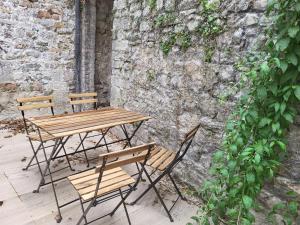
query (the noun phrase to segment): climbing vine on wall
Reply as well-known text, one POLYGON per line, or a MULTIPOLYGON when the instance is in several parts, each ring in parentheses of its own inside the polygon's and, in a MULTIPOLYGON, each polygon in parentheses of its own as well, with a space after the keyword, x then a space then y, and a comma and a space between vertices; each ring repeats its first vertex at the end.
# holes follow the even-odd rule
MULTIPOLYGON (((219 224, 220 220, 228 224, 253 224, 255 220, 252 210, 259 207, 256 199, 266 182, 272 180, 280 168, 280 163, 286 152, 286 136, 289 127, 293 122, 297 113, 296 108, 300 100, 300 0, 269 0, 268 5, 268 15, 273 22, 266 35, 267 41, 261 54, 257 55, 256 60, 248 61, 248 68, 244 74, 250 87, 237 105, 236 109, 227 123, 222 148, 213 155, 213 165, 210 171, 214 178, 205 183, 201 192, 206 204, 199 209, 198 215, 192 218, 199 224, 219 224)), ((299 207, 297 201, 293 200, 288 202, 275 205, 272 213, 282 213, 283 224, 293 224, 293 218, 298 215, 299 207)))
MULTIPOLYGON (((198 9, 200 18, 199 24, 195 30, 191 31, 186 28, 183 30, 175 32, 176 31, 171 31, 166 34, 160 36, 160 48, 164 54, 164 55, 168 55, 174 46, 179 46, 180 50, 185 51, 192 46, 192 40, 191 42, 193 36, 199 37, 202 39, 205 53, 204 61, 211 62, 212 57, 215 51, 216 44, 216 39, 224 30, 226 26, 226 19, 220 16, 220 11, 221 1, 217 0, 210 1, 206 0, 199 0, 198 9)), ((155 9, 157 5, 156 0, 148 0, 149 7, 154 15, 155 15, 153 27, 157 30, 161 30, 165 28, 174 26, 179 24, 185 26, 184 22, 180 20, 178 16, 173 12, 169 12, 167 11, 160 14, 156 15, 155 9)))

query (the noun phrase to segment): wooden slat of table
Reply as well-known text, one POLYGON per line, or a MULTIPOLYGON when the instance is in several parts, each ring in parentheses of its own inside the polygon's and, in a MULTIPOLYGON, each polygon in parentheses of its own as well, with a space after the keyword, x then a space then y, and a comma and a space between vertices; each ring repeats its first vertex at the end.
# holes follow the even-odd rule
MULTIPOLYGON (((77 122, 85 121, 87 122, 91 120, 101 119, 102 120, 114 118, 119 117, 117 118, 128 116, 137 116, 137 114, 134 114, 130 112, 114 112, 116 113, 107 114, 103 113, 91 114, 87 114, 83 116, 79 117, 70 117, 72 116, 66 117, 62 120, 60 119, 59 121, 55 120, 50 120, 46 122, 38 122, 38 126, 49 127, 61 126, 64 124, 79 123, 77 122)), ((139 117, 143 117, 145 116, 141 116, 139 117)))
POLYGON ((79 129, 89 127, 95 125, 103 125, 117 122, 127 120, 139 120, 144 118, 146 117, 134 116, 126 116, 119 115, 121 116, 116 116, 112 118, 107 118, 103 119, 100 117, 92 119, 86 120, 74 121, 70 120, 70 121, 59 124, 54 125, 50 126, 40 126, 44 128, 42 129, 46 129, 50 132, 62 132, 67 131, 71 129, 79 129))
POLYGON ((55 137, 62 137, 83 132, 87 132, 102 129, 124 124, 130 123, 137 122, 150 119, 151 118, 138 113, 128 111, 124 109, 118 108, 106 108, 108 109, 82 112, 81 113, 67 114, 56 116, 34 118, 28 119, 34 124, 55 137))

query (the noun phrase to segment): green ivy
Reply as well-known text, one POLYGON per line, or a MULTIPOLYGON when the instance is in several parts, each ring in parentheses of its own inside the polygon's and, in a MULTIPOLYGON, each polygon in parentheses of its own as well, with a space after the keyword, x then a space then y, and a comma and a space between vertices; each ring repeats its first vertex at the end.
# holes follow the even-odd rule
MULTIPOLYGON (((216 152, 213 157, 213 165, 210 170, 213 178, 204 184, 200 193, 206 203, 199 211, 198 215, 193 217, 194 222, 201 225, 212 224, 220 224, 221 220, 228 224, 238 224, 249 225, 255 223, 255 218, 251 210, 260 208, 256 200, 266 181, 272 180, 280 168, 281 162, 286 154, 286 135, 290 126, 293 122, 297 113, 295 106, 299 104, 300 96, 300 0, 269 0, 267 14, 273 22, 266 35, 267 41, 261 54, 252 57, 242 66, 247 83, 243 90, 244 94, 226 125, 225 136, 221 149, 216 152)), ((298 214, 299 204, 294 200, 274 206, 273 213, 283 213, 283 223, 290 225, 298 214)))
POLYGON ((154 24, 155 28, 160 28, 165 27, 170 25, 176 20, 176 16, 174 14, 170 13, 163 13, 165 14, 161 14, 154 19, 154 24))
POLYGON ((154 10, 155 9, 157 4, 157 0, 148 0, 148 4, 151 10, 154 10))

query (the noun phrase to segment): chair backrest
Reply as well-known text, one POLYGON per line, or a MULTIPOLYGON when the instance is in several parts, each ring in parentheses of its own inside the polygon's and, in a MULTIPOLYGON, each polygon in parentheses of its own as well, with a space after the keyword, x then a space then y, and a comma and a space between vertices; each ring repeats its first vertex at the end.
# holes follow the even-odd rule
MULTIPOLYGON (((76 105, 81 106, 83 106, 87 104, 93 104, 94 109, 98 108, 97 107, 97 93, 95 92, 91 92, 87 93, 73 93, 69 94, 70 103, 72 107, 73 112, 75 112, 75 107, 76 105)), ((78 111, 81 111, 82 107, 78 107, 81 109, 78 111)))
POLYGON ((192 143, 195 136, 201 125, 202 124, 199 124, 196 126, 187 133, 186 133, 183 141, 181 142, 179 150, 176 152, 176 156, 172 162, 173 163, 170 163, 168 167, 171 169, 182 160, 185 155, 189 149, 192 143))
POLYGON ((97 195, 103 174, 104 171, 131 164, 136 163, 141 163, 141 167, 143 167, 139 170, 139 174, 138 177, 134 186, 136 186, 140 180, 143 172, 145 164, 151 153, 152 149, 154 149, 155 143, 148 143, 150 144, 146 144, 118 151, 116 151, 100 155, 98 159, 102 160, 102 164, 97 166, 96 167, 95 172, 99 174, 94 197, 98 196, 97 195), (110 162, 109 163, 110 160, 114 160, 110 162))
POLYGON ((54 115, 54 111, 53 106, 54 108, 53 100, 53 96, 35 96, 33 97, 17 98, 16 100, 19 104, 18 109, 20 110, 23 117, 24 119, 25 115, 25 111, 33 110, 35 109, 50 108, 51 110, 52 115, 54 115))
POLYGON ((54 111, 53 96, 36 96, 32 97, 18 98, 16 100, 19 104, 18 108, 21 112, 23 119, 26 131, 28 134, 28 128, 25 117, 25 111, 42 109, 43 108, 50 108, 52 116, 53 114, 54 116, 54 111))

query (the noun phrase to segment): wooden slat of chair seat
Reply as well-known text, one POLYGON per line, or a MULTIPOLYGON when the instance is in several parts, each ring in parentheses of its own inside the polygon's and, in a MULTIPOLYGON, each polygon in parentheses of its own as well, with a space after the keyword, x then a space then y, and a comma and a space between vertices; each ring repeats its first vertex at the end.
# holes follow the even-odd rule
POLYGON ((36 96, 32 97, 18 98, 15 100, 20 103, 36 102, 45 101, 53 100, 53 96, 36 96))
MULTIPOLYGON (((113 169, 104 171, 104 173, 99 187, 98 196, 100 196, 113 191, 117 190, 122 187, 135 183, 135 179, 132 178, 127 172, 123 170, 119 167, 113 169)), ((88 171, 68 177, 68 178, 83 200, 88 200, 95 196, 94 195, 95 190, 99 174, 100 173, 96 173, 94 169, 88 171), (90 174, 86 177, 84 175, 86 174, 90 174)))
POLYGON ((155 148, 153 151, 154 154, 152 154, 147 162, 147 165, 155 169, 162 171, 175 159, 176 155, 175 151, 169 150, 160 146, 155 146, 155 148))
MULTIPOLYGON (((125 187, 136 182, 133 178, 129 178, 131 179, 124 180, 120 182, 116 183, 112 185, 99 190, 98 195, 98 196, 102 196, 103 195, 114 191, 119 189, 123 187, 125 187)), ((84 201, 88 200, 94 197, 94 192, 89 192, 91 193, 85 194, 81 196, 84 201)))
MULTIPOLYGON (((91 169, 94 171, 92 173, 87 176, 76 179, 71 181, 72 184, 75 185, 92 180, 98 177, 99 174, 95 172, 95 169, 91 169)), ((112 169, 110 170, 105 171, 103 178, 108 179, 116 177, 124 174, 123 170, 119 167, 118 166, 117 170, 112 169), (107 173, 108 172, 110 173, 107 173)))
MULTIPOLYGON (((95 174, 95 169, 93 169, 83 172, 73 175, 72 175, 67 178, 71 181, 84 177, 95 174)), ((104 175, 103 173, 104 177, 106 175, 120 171, 121 171, 121 168, 114 168, 116 169, 107 170, 109 171, 104 171, 104 175)))
POLYGON ((96 97, 97 95, 97 93, 95 92, 91 92, 87 93, 73 93, 69 94, 69 98, 74 98, 89 97, 96 97))
MULTIPOLYGON (((45 133, 41 133, 42 140, 45 142, 45 141, 54 140, 55 138, 55 137, 49 134, 45 133)), ((30 134, 28 135, 27 135, 31 140, 36 141, 40 141, 40 138, 38 134, 30 134)))

